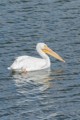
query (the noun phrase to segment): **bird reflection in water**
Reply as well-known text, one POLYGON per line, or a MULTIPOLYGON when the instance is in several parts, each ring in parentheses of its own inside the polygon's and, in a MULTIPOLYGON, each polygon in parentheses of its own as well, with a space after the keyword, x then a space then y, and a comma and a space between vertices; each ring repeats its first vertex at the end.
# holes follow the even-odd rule
POLYGON ((48 89, 49 87, 50 89, 50 82, 51 78, 50 75, 51 71, 49 69, 45 70, 32 72, 29 72, 25 74, 26 73, 16 74, 18 73, 14 74, 13 75, 13 76, 16 86, 20 87, 25 85, 26 84, 27 86, 28 83, 32 85, 33 83, 33 87, 35 85, 37 85, 40 91, 43 91, 48 89))

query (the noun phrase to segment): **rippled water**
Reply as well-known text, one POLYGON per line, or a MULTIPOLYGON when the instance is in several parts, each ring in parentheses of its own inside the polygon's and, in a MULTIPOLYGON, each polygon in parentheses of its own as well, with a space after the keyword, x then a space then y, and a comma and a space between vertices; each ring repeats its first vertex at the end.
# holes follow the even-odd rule
POLYGON ((80 0, 0 0, 0 59, 1 57, 0 64, 0 120, 80 120, 80 0), (55 51, 61 55, 65 59, 66 63, 63 63, 51 58, 52 65, 51 67, 51 71, 41 71, 33 72, 26 74, 11 74, 6 68, 11 65, 15 57, 22 55, 29 55, 38 56, 37 51, 36 53, 35 47, 38 42, 44 42, 55 51))

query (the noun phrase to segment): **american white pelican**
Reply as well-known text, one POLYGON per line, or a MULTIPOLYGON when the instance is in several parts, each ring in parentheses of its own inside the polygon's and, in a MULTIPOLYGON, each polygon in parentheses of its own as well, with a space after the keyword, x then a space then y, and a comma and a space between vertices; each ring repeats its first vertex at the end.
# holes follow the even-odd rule
POLYGON ((50 64, 50 60, 47 54, 48 54, 63 62, 65 62, 60 56, 49 48, 46 44, 42 43, 38 43, 36 47, 37 52, 39 53, 42 58, 38 58, 29 56, 21 56, 17 57, 17 58, 13 63, 8 69, 12 70, 13 71, 22 72, 33 71, 45 69, 50 67, 51 63, 50 64))

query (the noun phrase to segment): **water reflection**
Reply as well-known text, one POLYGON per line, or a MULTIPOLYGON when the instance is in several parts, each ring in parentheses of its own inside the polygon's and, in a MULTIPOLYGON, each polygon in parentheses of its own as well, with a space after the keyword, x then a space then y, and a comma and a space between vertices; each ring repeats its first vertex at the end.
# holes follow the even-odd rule
POLYGON ((19 74, 13 74, 13 76, 16 86, 20 87, 26 84, 27 86, 28 83, 31 84, 38 86, 40 87, 38 87, 40 91, 43 91, 48 89, 49 87, 50 89, 50 82, 48 82, 52 79, 51 78, 50 76, 51 72, 48 68, 48 70, 37 71, 35 72, 31 72, 19 74))

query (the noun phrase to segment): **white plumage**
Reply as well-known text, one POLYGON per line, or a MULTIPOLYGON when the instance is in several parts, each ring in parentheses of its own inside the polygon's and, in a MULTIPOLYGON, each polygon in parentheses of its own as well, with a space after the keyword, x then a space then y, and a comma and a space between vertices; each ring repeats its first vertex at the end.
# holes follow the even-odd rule
POLYGON ((39 53, 42 58, 37 58, 29 56, 23 56, 17 57, 17 58, 13 63, 8 69, 12 70, 13 71, 23 72, 32 71, 38 70, 45 69, 50 67, 50 60, 47 54, 46 53, 50 54, 51 55, 64 62, 65 62, 59 55, 54 52, 49 48, 48 48, 46 44, 42 43, 38 43, 36 47, 37 52, 39 53))

